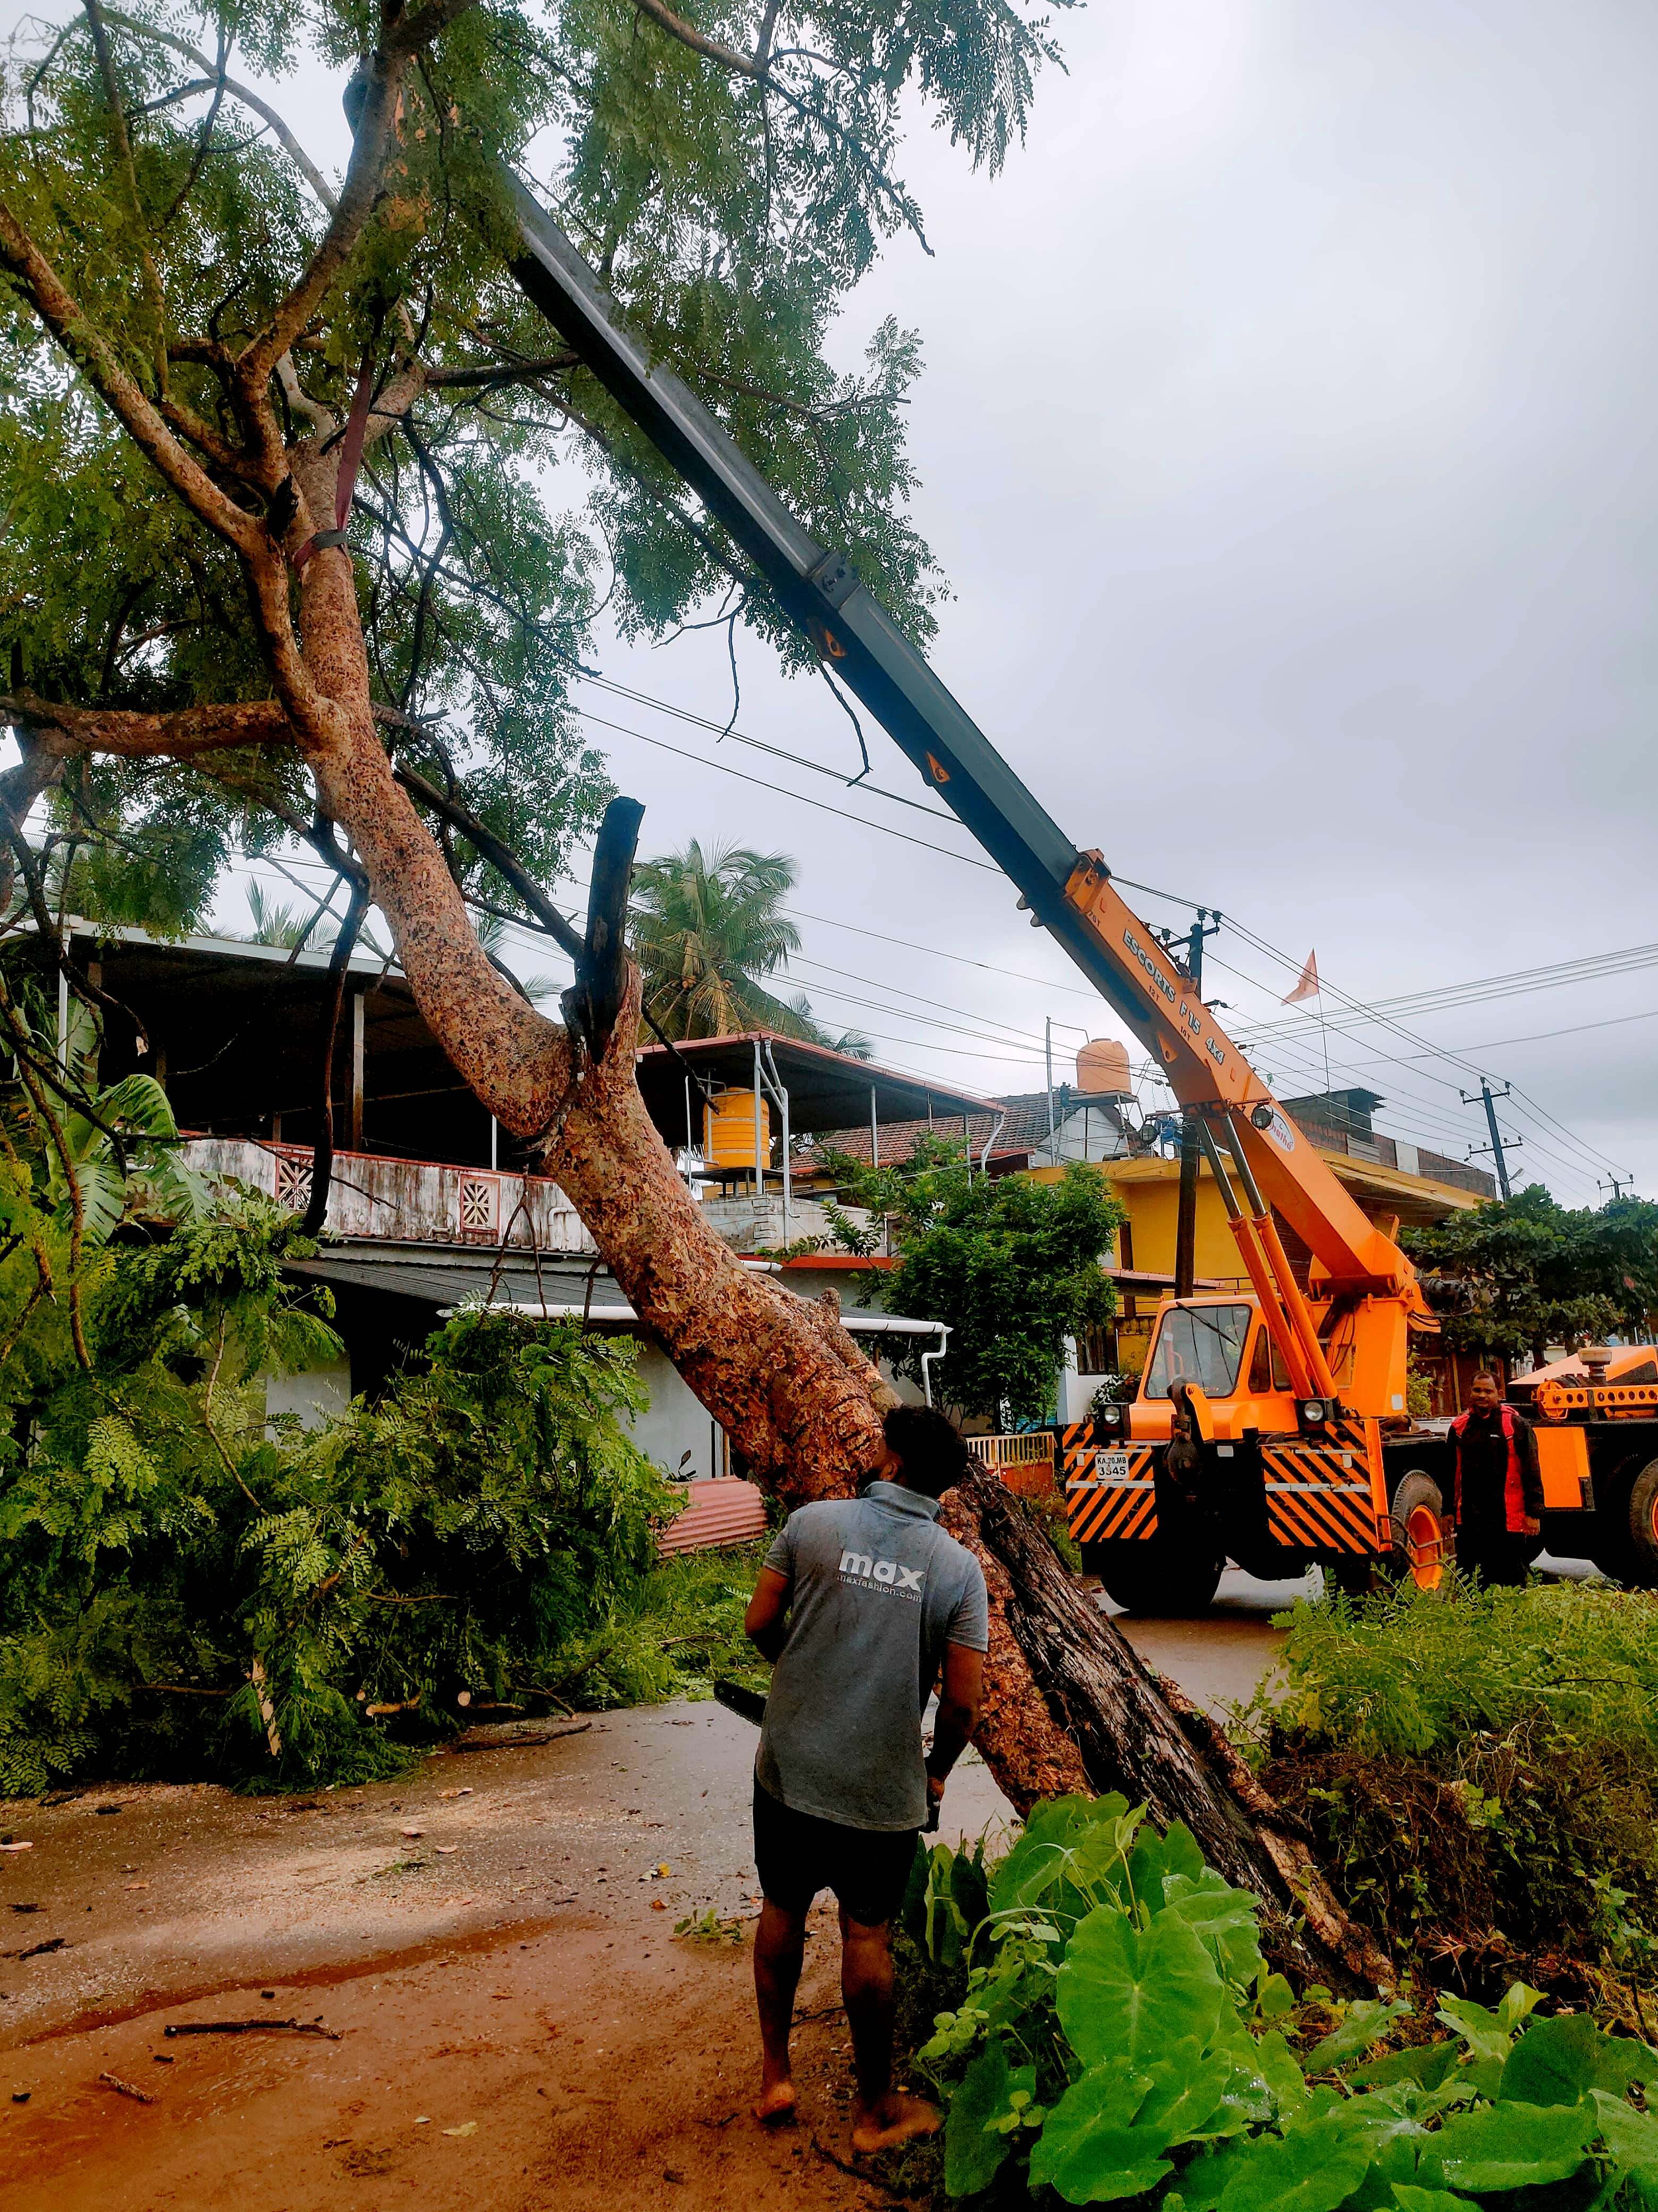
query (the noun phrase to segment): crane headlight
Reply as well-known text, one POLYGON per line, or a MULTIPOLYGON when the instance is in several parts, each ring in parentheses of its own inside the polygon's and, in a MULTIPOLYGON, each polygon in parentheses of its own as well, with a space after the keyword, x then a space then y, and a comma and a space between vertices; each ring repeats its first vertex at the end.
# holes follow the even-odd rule
POLYGON ((1249 1120, 1257 1129, 1264 1132, 1271 1127, 1273 1118, 1273 1109, 1269 1103, 1262 1103, 1251 1109, 1249 1120))
POLYGON ((1331 1401, 1315 1398, 1309 1398, 1298 1402, 1297 1412, 1299 1426, 1303 1433, 1316 1433, 1327 1428, 1334 1410, 1331 1401))

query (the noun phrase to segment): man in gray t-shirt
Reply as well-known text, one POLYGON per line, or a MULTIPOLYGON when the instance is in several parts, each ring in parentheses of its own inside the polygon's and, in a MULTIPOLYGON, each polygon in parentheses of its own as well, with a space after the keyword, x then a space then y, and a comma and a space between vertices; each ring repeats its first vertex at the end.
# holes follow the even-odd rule
POLYGON ((788 2039, 809 1908, 820 1889, 831 1887, 841 1906, 842 1980, 859 2087, 852 2140, 859 2151, 884 2148, 938 2127, 934 2108, 891 2088, 892 1982, 889 1925, 902 1900, 920 1829, 930 1825, 947 1776, 977 1723, 989 1620, 986 1583, 977 1559, 938 1526, 939 1498, 968 1471, 968 1455, 951 1424, 930 1408, 896 1407, 885 1420, 886 1453, 859 1498, 814 1504, 795 1512, 774 1542, 747 1613, 746 1631, 774 1666, 756 1769, 755 1840, 763 1906, 754 1957, 765 2062, 756 2117, 773 2124, 793 2113, 788 2039), (924 1760, 920 1718, 936 1685, 940 1692, 932 1751, 924 1760))

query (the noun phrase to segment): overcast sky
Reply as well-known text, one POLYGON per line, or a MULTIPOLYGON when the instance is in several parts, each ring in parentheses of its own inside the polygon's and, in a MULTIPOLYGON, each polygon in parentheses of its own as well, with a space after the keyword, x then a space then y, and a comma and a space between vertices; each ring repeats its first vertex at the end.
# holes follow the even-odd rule
MULTIPOLYGON (((1658 142, 1650 123, 1658 18, 1635 4, 1533 0, 1101 0, 1060 24, 1071 72, 1042 85, 1029 142, 998 179, 969 176, 947 143, 923 129, 901 165, 925 208, 934 257, 898 242, 856 295, 836 343, 848 368, 885 313, 920 327, 926 363, 910 410, 919 520, 953 586, 934 657, 938 671, 1079 846, 1099 845, 1118 872, 1215 905, 1288 958, 1286 967, 1228 927, 1210 948, 1210 981, 1239 1027, 1272 1016, 1309 949, 1334 990, 1378 1001, 1658 941, 1653 849, 1654 292, 1649 267, 1658 142)), ((872 821, 969 854, 965 835, 590 690, 592 712, 695 754, 686 761, 593 723, 621 787, 647 803, 644 850, 732 839, 795 856, 806 952, 794 975, 825 1022, 864 1029, 885 1061, 990 1091, 1040 1088, 1044 1020, 1054 1022, 1063 1077, 1082 1035, 1116 1030, 994 874, 868 828, 872 821), (848 809, 850 821, 737 780, 713 760, 848 809)), ((1658 972, 1625 973, 1408 1017, 1419 1042, 1351 1018, 1327 994, 1331 1075, 1384 1094, 1382 1127, 1457 1156, 1485 1133, 1457 1095, 1483 1070, 1523 1088, 1503 1121, 1527 1139, 1514 1170, 1582 1204, 1613 1164, 1658 1195, 1658 972)), ((740 646, 743 732, 849 772, 858 765, 850 727, 817 683, 784 683, 753 639, 740 646)), ((690 637, 655 653, 610 645, 604 665, 623 683, 723 721, 731 699, 722 638, 690 637)), ((1255 1054, 1283 1095, 1323 1086, 1324 1040, 1313 1012, 1255 1054)), ((338 85, 310 77, 282 103, 315 150, 339 155, 338 85)), ((872 727, 877 781, 922 796, 902 757, 872 727)), ((1147 919, 1184 926, 1183 908, 1145 900, 1147 919)))
MULTIPOLYGON (((888 311, 921 329, 927 363, 911 410, 920 521, 954 586, 934 658, 938 670, 1067 831, 1128 876, 1212 903, 1348 994, 1371 1002, 1658 940, 1653 872, 1654 313, 1649 270, 1658 146, 1650 122, 1658 20, 1636 6, 1434 0, 1148 0, 1094 7, 1064 24, 1071 74, 1043 86, 1029 145, 997 179, 965 177, 946 143, 924 135, 907 153, 936 255, 901 243, 862 289, 843 331, 846 356, 888 311)), ((1043 1018, 1113 1031, 994 878, 613 736, 614 772, 647 806, 646 846, 736 836, 797 856, 801 908, 1054 981, 1023 983, 810 923, 800 976, 823 1015, 877 1035, 883 1057, 995 1089, 1038 1087, 1043 1018), (999 1048, 871 1007, 866 1001, 1023 1033, 999 1048)), ((1458 1155, 1485 1131, 1457 1096, 1481 1068, 1525 1090, 1503 1121, 1527 1139, 1513 1168, 1582 1203, 1612 1161, 1658 1193, 1653 1057, 1658 975, 1640 971, 1411 1017, 1407 1025, 1465 1066, 1381 1028, 1329 1037, 1333 1077, 1384 1093, 1383 1126, 1458 1155)), ((742 653, 744 731, 853 768, 852 733, 817 686, 778 681, 756 643, 742 653)), ((720 643, 705 639, 606 662, 638 687, 724 717, 730 692, 720 643)), ((1240 1023, 1267 1015, 1295 976, 1228 929, 1211 948, 1209 974, 1240 1023)), ((1314 1015, 1257 1056, 1284 1092, 1322 1086, 1322 1040, 1314 1015)), ((710 755, 711 741, 593 696, 596 710, 710 755)), ((832 788, 725 747, 723 758, 835 801, 832 788)), ((914 773, 878 736, 877 779, 913 793, 914 773)), ((868 805, 889 825, 934 834, 898 807, 868 805)), ((1181 909, 1145 901, 1148 919, 1181 923, 1181 909)))

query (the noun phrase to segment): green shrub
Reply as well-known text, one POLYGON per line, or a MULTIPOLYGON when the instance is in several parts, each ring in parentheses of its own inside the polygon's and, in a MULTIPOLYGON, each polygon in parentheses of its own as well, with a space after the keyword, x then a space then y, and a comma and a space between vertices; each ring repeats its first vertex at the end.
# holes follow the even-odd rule
POLYGON ((104 1247, 79 1276, 88 1360, 79 1358, 60 1301, 39 1295, 38 1248, 59 1286, 68 1259, 57 1229, 21 1185, 13 1196, 27 1231, 0 1264, 0 1795, 32 1795, 71 1775, 213 1776, 268 1787, 373 1777, 407 1760, 407 1743, 458 1728, 469 1705, 609 1705, 678 1693, 749 1658, 739 1628, 751 1563, 706 1558, 656 1565, 654 1535, 680 1500, 631 1439, 628 1418, 643 1403, 629 1344, 584 1334, 579 1325, 487 1311, 458 1313, 378 1408, 361 1403, 319 1431, 265 1417, 265 1376, 338 1356, 333 1330, 283 1282, 282 1263, 315 1250, 269 1202, 243 1195, 161 1242, 104 1247))
POLYGON ((1298 1605, 1287 1617, 1281 1671, 1257 1697, 1245 1723, 1272 1792, 1309 1823, 1344 1898, 1392 1948, 1412 1948, 1426 1971, 1480 1992, 1517 1968, 1562 1995, 1619 2006, 1635 2021, 1658 1948, 1658 1598, 1592 1585, 1483 1590, 1461 1583, 1446 1594, 1404 1589, 1364 1601, 1298 1605))
POLYGON ((1039 1804, 1017 1843, 999 1861, 941 1845, 920 1858, 905 1907, 905 1933, 936 1971, 965 1972, 964 1993, 915 2056, 946 2103, 942 2181, 946 2196, 1005 2204, 1128 2203, 1183 2212, 1450 2212, 1458 2205, 1646 2207, 1658 2191, 1658 2119, 1643 2107, 1658 2082, 1658 2050, 1603 2033, 1584 2015, 1535 2018, 1538 1992, 1515 1983, 1495 2010, 1448 1997, 1436 2016, 1448 2034, 1367 2062, 1410 2009, 1396 2000, 1315 2006, 1327 2031, 1302 2050, 1312 2011, 1261 1959, 1252 1897, 1224 1883, 1178 1824, 1160 1837, 1119 1797, 1039 1804))

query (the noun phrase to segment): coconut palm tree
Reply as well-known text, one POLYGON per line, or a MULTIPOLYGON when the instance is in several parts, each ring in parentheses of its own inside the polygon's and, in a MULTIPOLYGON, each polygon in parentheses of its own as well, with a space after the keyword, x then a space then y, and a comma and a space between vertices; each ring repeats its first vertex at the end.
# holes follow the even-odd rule
POLYGON ((665 1033, 674 1039, 719 1036, 757 1029, 856 1049, 853 1040, 831 1040, 816 1021, 804 994, 786 1000, 765 986, 800 948, 799 932, 781 908, 796 880, 793 860, 733 845, 707 851, 695 839, 682 851, 644 862, 635 871, 629 934, 632 948, 643 972, 646 1006, 665 1033))

